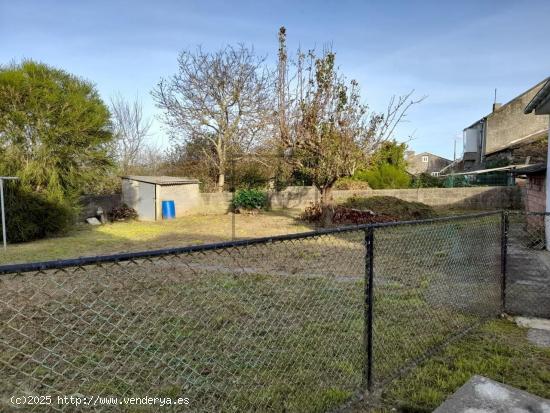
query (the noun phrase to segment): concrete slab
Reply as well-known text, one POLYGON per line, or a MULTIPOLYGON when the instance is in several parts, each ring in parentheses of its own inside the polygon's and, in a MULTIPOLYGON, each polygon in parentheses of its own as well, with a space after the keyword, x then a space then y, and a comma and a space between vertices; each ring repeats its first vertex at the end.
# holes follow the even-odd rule
POLYGON ((507 314, 550 318, 550 252, 541 250, 537 250, 529 248, 522 242, 511 238, 508 250, 507 280, 506 301, 506 310, 507 314))
POLYGON ((524 391, 497 382, 481 376, 474 376, 433 412, 436 413, 550 413, 550 400, 541 398, 524 391))
POLYGON ((546 319, 530 317, 515 317, 515 321, 518 326, 526 328, 530 328, 550 331, 550 319, 546 319))
POLYGON ((550 331, 546 330, 534 329, 529 329, 527 333, 527 339, 533 344, 538 347, 543 348, 550 348, 550 331))
POLYGON ((546 319, 525 317, 515 317, 515 321, 517 325, 524 328, 528 328, 527 339, 533 344, 539 347, 544 348, 550 348, 550 319, 546 319))

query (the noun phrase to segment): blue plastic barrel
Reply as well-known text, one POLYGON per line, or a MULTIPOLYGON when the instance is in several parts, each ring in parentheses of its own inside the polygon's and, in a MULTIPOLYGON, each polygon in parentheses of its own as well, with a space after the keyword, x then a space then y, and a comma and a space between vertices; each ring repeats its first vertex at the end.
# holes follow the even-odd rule
POLYGON ((168 200, 164 201, 163 199, 162 204, 162 213, 163 219, 174 219, 176 215, 175 210, 175 202, 172 200, 168 200))

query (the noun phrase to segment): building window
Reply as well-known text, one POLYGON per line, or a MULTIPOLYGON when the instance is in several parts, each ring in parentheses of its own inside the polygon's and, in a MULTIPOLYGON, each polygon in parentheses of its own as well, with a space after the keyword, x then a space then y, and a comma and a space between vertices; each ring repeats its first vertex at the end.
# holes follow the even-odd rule
POLYGON ((431 172, 431 176, 438 177, 440 174, 440 172, 431 172))
POLYGON ((424 163, 428 163, 429 159, 429 157, 427 156, 422 156, 422 162, 424 163))

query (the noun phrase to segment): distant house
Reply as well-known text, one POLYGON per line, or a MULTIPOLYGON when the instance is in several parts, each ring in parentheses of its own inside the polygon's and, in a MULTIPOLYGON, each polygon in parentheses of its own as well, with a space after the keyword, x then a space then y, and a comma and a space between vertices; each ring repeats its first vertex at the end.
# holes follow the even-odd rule
POLYGON ((512 164, 538 163, 546 161, 546 151, 540 149, 546 149, 542 140, 548 136, 549 115, 537 116, 531 113, 524 113, 525 107, 545 85, 546 80, 539 83, 504 105, 494 103, 492 112, 464 129, 463 133, 464 141, 464 151, 463 158, 465 171, 470 171, 512 164))
POLYGON ((422 173, 428 173, 432 175, 437 176, 442 169, 449 165, 453 161, 428 152, 424 152, 417 154, 413 151, 407 151, 406 154, 407 168, 407 172, 413 175, 418 175, 422 173))

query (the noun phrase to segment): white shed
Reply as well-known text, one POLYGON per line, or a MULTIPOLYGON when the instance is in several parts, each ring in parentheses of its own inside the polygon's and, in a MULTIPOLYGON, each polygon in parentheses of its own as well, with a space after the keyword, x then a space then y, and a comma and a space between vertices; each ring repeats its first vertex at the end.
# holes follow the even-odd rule
POLYGON ((140 220, 151 221, 162 219, 162 201, 174 200, 175 205, 176 217, 186 215, 186 212, 196 207, 200 203, 199 180, 182 177, 158 176, 124 176, 122 179, 122 202, 136 210, 140 220))

